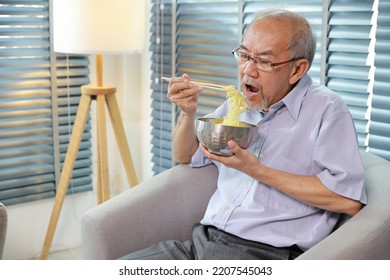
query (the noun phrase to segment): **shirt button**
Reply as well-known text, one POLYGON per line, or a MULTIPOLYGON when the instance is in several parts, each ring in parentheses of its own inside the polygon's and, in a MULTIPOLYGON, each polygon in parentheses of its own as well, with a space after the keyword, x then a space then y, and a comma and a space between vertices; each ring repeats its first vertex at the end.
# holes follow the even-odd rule
POLYGON ((265 124, 260 124, 259 128, 260 127, 261 128, 265 128, 265 124))
POLYGON ((225 211, 228 211, 232 208, 228 205, 226 205, 224 208, 225 211))
POLYGON ((249 186, 247 185, 245 185, 241 187, 245 190, 249 188, 249 186))

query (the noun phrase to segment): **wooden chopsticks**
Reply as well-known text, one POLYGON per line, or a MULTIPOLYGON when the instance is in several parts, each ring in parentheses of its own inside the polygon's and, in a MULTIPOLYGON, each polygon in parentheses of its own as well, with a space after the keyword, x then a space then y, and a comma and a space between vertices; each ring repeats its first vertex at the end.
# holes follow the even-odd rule
MULTIPOLYGON (((198 85, 205 88, 213 89, 218 90, 225 91, 224 86, 225 88, 225 86, 217 84, 208 83, 197 81, 191 80, 191 83, 198 85)), ((171 79, 172 78, 162 77, 161 79, 166 81, 170 81, 171 79)))

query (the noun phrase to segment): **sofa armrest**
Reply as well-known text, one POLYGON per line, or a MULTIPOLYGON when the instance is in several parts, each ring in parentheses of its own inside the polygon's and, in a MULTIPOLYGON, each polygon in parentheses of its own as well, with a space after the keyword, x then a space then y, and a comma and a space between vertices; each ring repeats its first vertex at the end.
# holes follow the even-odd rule
POLYGON ((156 242, 169 239, 182 240, 191 238, 192 226, 202 218, 208 202, 216 187, 217 173, 216 167, 212 165, 200 168, 192 168, 187 165, 178 165, 151 178, 99 205, 87 211, 81 219, 81 232, 83 259, 115 259, 137 250, 145 248, 156 242))
POLYGON ((2 259, 5 243, 6 236, 7 230, 7 211, 4 205, 0 202, 0 260, 2 259))
POLYGON ((369 259, 373 260, 378 259, 390 259, 390 219, 389 214, 379 217, 366 208, 362 210, 334 232, 316 245, 298 257, 297 260, 313 259, 322 260, 346 260, 359 259, 364 260, 369 259))

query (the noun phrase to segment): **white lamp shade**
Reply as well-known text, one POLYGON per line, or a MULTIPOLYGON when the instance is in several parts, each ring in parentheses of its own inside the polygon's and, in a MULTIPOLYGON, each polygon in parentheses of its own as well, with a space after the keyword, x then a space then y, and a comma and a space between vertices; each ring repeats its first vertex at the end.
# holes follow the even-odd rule
POLYGON ((140 51, 144 48, 145 34, 145 0, 53 0, 53 23, 54 51, 62 53, 87 54, 120 54, 140 51))

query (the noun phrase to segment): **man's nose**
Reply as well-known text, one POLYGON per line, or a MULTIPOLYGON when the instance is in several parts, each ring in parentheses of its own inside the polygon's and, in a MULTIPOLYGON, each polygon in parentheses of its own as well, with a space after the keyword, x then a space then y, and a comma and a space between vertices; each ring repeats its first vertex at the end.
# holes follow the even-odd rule
POLYGON ((258 75, 257 67, 256 66, 256 62, 255 64, 252 58, 250 58, 243 66, 243 73, 251 76, 255 76, 258 75))

